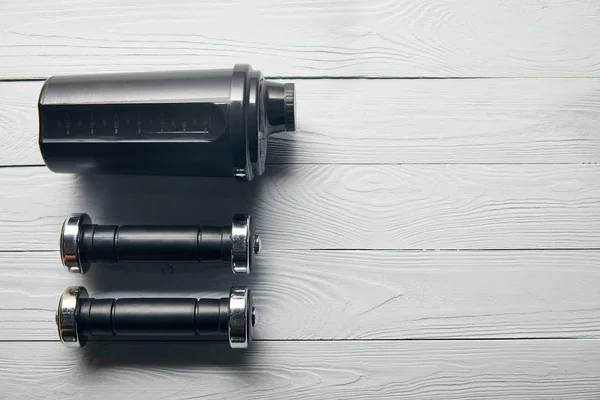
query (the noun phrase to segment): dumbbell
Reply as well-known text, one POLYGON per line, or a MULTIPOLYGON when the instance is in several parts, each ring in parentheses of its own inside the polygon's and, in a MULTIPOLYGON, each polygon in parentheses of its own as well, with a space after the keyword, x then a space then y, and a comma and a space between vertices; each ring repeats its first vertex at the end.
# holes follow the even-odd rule
POLYGON ((109 298, 103 299, 89 298, 85 287, 68 287, 61 296, 55 318, 61 342, 71 347, 82 347, 86 342, 116 339, 136 340, 195 339, 228 340, 231 348, 246 349, 252 340, 253 328, 256 322, 256 311, 253 305, 251 291, 245 288, 231 288, 228 297, 218 299, 194 298, 109 298))
POLYGON ((229 262, 234 274, 250 274, 253 255, 260 250, 260 237, 254 233, 250 214, 234 214, 231 225, 225 226, 170 226, 148 225, 93 225, 88 214, 73 214, 64 221, 60 239, 60 252, 63 265, 71 272, 86 273, 93 263, 102 262, 195 262, 216 261, 229 262))
POLYGON ((46 164, 53 172, 232 177, 245 182, 264 173, 268 138, 271 133, 295 130, 295 92, 293 84, 265 80, 261 72, 248 65, 239 64, 229 69, 127 73, 94 74, 50 77, 43 86, 39 98, 39 147, 46 164))

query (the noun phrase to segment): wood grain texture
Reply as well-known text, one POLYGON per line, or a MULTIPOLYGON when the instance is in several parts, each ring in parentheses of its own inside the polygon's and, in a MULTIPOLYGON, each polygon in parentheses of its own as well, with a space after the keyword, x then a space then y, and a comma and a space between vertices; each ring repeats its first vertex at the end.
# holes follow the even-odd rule
POLYGON ((315 249, 494 249, 597 248, 600 241, 600 165, 507 165, 331 166, 314 165, 296 166, 273 166, 254 184, 241 184, 231 180, 204 178, 79 176, 55 174, 43 167, 0 168, 0 250, 57 250, 60 228, 66 216, 74 212, 89 212, 96 223, 227 224, 233 212, 250 212, 255 218, 255 225, 268 250, 315 249))
MULTIPOLYGON (((339 164, 448 163, 600 163, 600 136, 596 133, 600 122, 600 79, 507 79, 503 80, 338 80, 294 81, 298 92, 298 132, 274 135, 269 140, 268 163, 288 164, 311 163, 339 164)), ((0 82, 0 166, 44 164, 37 145, 38 126, 37 100, 42 82, 0 82)))
POLYGON ((402 77, 495 76, 564 77, 600 75, 600 53, 596 50, 600 39, 600 6, 592 0, 576 1, 548 0, 541 1, 493 0, 466 2, 460 0, 434 1, 403 0, 399 1, 378 0, 316 1, 291 0, 284 3, 274 0, 247 1, 239 0, 198 2, 194 0, 180 1, 176 7, 159 0, 148 0, 141 6, 136 0, 67 0, 52 4, 42 0, 23 2, 3 0, 0 5, 3 17, 0 23, 0 78, 46 77, 58 73, 163 69, 178 69, 196 67, 230 66, 236 62, 250 62, 270 76, 373 76, 402 77))
POLYGON ((452 252, 342 251, 282 251, 259 253, 252 274, 248 277, 234 277, 227 265, 204 267, 184 264, 124 265, 96 265, 85 277, 68 273, 60 264, 58 252, 0 252, 0 341, 17 340, 57 340, 54 315, 60 295, 68 285, 84 285, 94 297, 223 297, 234 284, 252 288, 259 317, 254 338, 265 340, 397 339, 552 338, 600 338, 600 251, 482 251, 452 252))
POLYGON ((38 141, 39 128, 37 104, 40 90, 43 82, 0 82, 0 120, 0 166, 44 164, 39 150, 38 141))
POLYGON ((133 398, 174 400, 239 398, 250 399, 348 399, 374 399, 391 398, 414 399, 597 399, 600 395, 600 346, 597 340, 557 341, 541 341, 361 342, 340 342, 300 343, 296 342, 256 343, 249 352, 233 352, 215 345, 165 344, 137 344, 105 345, 79 351, 64 348, 59 343, 0 343, 0 380, 4 393, 10 393, 13 399, 129 399, 133 398))
POLYGON ((599 399, 600 391, 600 138, 597 133, 600 120, 600 4, 591 0, 489 0, 469 3, 459 0, 207 1, 182 0, 176 6, 159 0, 62 0, 58 2, 0 0, 0 257, 0 399, 190 399, 209 398, 285 399, 388 398, 427 399, 599 399), (292 78, 298 90, 298 133, 271 137, 267 175, 249 186, 222 180, 185 178, 83 177, 51 174, 42 164, 37 145, 37 97, 42 82, 15 82, 66 73, 229 67, 247 61, 270 77, 292 78), (259 313, 256 340, 248 352, 235 352, 218 343, 93 343, 76 352, 59 345, 53 319, 59 295, 67 285, 84 285, 97 296, 221 296, 234 284, 253 288, 259 313), (59 264, 57 236, 65 215, 86 210, 98 223, 227 223, 233 211, 252 212, 265 244, 249 277, 233 277, 227 267, 174 264, 96 266, 86 277, 69 274, 59 264), (450 79, 338 80, 323 78, 511 77, 507 79, 450 79))

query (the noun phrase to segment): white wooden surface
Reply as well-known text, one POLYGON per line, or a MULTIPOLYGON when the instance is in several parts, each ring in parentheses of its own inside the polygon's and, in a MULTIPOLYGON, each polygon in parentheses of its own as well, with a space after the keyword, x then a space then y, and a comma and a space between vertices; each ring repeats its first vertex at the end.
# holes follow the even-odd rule
POLYGON ((600 75, 600 5, 594 0, 485 0, 479 1, 449 0, 340 0, 328 1, 312 0, 208 1, 184 0, 173 4, 158 0, 64 0, 59 3, 40 0, 23 1, 3 0, 0 6, 3 75, 10 78, 43 77, 61 72, 188 68, 198 66, 222 66, 245 60, 263 68, 269 76, 306 76, 451 77, 461 76, 596 77, 600 75))
POLYGON ((414 1, 180 1, 175 5, 158 0, 21 1, 0 0, 0 399, 105 399, 291 398, 530 399, 596 399, 600 398, 600 55, 600 7, 596 1, 414 1), (268 174, 249 186, 223 180, 186 178, 84 177, 51 174, 38 153, 36 102, 42 79, 55 73, 225 67, 237 62, 249 62, 268 75, 294 81, 298 92, 298 132, 274 136, 269 146, 268 174), (249 285, 255 292, 259 318, 254 346, 249 352, 233 352, 215 344, 178 343, 106 344, 73 351, 58 344, 52 317, 62 289, 81 283, 97 296, 223 295, 231 284, 249 285), (194 265, 98 266, 84 277, 67 274, 58 263, 58 233, 65 215, 84 210, 100 223, 224 223, 234 211, 252 211, 265 244, 250 278, 232 277, 225 267, 212 266, 200 272, 194 265))
POLYGON ((265 398, 315 399, 478 399, 597 399, 600 395, 597 376, 600 351, 596 341, 584 340, 573 341, 559 340, 513 341, 505 341, 319 342, 257 342, 247 354, 234 353, 221 346, 170 344, 140 344, 130 343, 98 346, 79 352, 67 352, 54 342, 0 344, 0 373, 3 379, 3 393, 10 393, 13 399, 124 399, 226 399, 234 397, 261 400, 265 398))

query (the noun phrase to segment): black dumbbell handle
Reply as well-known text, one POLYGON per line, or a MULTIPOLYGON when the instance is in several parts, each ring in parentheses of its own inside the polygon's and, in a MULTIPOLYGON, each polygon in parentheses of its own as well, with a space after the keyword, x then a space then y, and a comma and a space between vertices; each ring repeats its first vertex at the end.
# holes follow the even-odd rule
POLYGON ((82 228, 79 251, 82 262, 110 262, 131 261, 140 262, 163 261, 171 262, 230 261, 231 257, 231 226, 219 227, 187 226, 140 226, 92 225, 84 224, 82 228))
POLYGON ((204 335, 220 336, 226 338, 228 333, 229 311, 229 298, 213 299, 171 298, 143 298, 99 299, 88 298, 80 300, 78 323, 79 336, 89 338, 143 336, 160 338, 173 336, 182 337, 190 337, 204 335))
POLYGON ((229 340, 231 348, 246 348, 252 337, 252 328, 255 323, 255 313, 250 290, 243 288, 232 288, 229 297, 217 299, 197 298, 112 298, 100 299, 87 297, 87 291, 82 287, 68 287, 61 297, 56 316, 56 320, 60 338, 63 343, 81 346, 91 340, 105 340, 109 338, 122 338, 136 340, 143 338, 161 339, 172 338, 199 338, 206 335, 213 339, 229 340))
POLYGON ((234 273, 249 274, 251 269, 252 254, 259 252, 260 240, 253 232, 250 215, 246 214, 234 214, 231 225, 218 227, 206 226, 108 225, 92 224, 88 214, 73 214, 64 223, 61 234, 61 258, 64 266, 72 272, 85 273, 94 262, 191 262, 220 261, 230 263, 234 273))

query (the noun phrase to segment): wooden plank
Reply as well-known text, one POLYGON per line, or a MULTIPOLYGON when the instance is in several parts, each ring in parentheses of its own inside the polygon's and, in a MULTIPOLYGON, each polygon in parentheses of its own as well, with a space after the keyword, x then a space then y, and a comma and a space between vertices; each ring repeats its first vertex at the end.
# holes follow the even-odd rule
POLYGON ((600 52, 596 51, 600 38, 600 9, 594 1, 543 0, 533 2, 490 0, 473 3, 461 1, 410 0, 401 2, 352 0, 329 2, 290 0, 283 5, 275 0, 246 1, 240 0, 199 2, 192 0, 178 2, 177 8, 161 0, 146 0, 142 8, 135 0, 65 0, 58 5, 39 0, 24 2, 3 0, 0 6, 3 16, 0 26, 0 78, 45 77, 59 73, 164 69, 178 69, 194 67, 228 67, 237 62, 250 62, 270 76, 371 76, 414 77, 483 76, 574 77, 600 75, 600 52))
POLYGON ((39 126, 37 105, 40 90, 43 82, 0 82, 0 120, 0 158, 0 166, 26 165, 45 164, 39 151, 38 142, 39 126))
MULTIPOLYGON (((600 80, 594 79, 509 79, 505 80, 398 80, 391 81, 355 80, 295 80, 298 93, 298 132, 271 136, 267 162, 280 164, 317 163, 336 164, 449 163, 600 163, 600 136, 596 134, 600 118, 600 80)), ((0 143, 0 166, 43 164, 37 142, 38 129, 37 100, 42 82, 0 82, 0 143)))
POLYGON ((132 399, 218 399, 242 397, 246 399, 335 399, 344 398, 367 399, 399 398, 406 399, 569 399, 597 399, 600 394, 600 346, 597 340, 544 341, 344 342, 278 342, 256 343, 248 352, 230 351, 221 346, 159 343, 139 344, 132 343, 105 345, 79 351, 64 348, 56 343, 0 343, 0 382, 6 398, 69 399, 132 399))
POLYGON ((282 166, 271 165, 265 176, 253 184, 240 184, 233 180, 165 177, 143 177, 77 176, 52 173, 43 167, 0 168, 0 208, 2 212, 0 228, 0 250, 58 250, 59 231, 65 217, 74 212, 89 212, 97 223, 226 224, 234 211, 253 213, 266 250, 309 249, 496 249, 597 248, 600 241, 600 165, 442 165, 282 166))
POLYGON ((227 266, 199 267, 195 265, 97 265, 85 276, 69 274, 60 264, 58 252, 0 252, 0 340, 57 340, 54 317, 59 297, 68 285, 83 285, 96 297, 223 297, 232 285, 247 286, 253 290, 258 316, 255 338, 265 340, 399 339, 563 338, 600 338, 600 251, 477 251, 473 252, 321 251, 283 251, 259 253, 253 273, 248 277, 234 277, 227 266))

